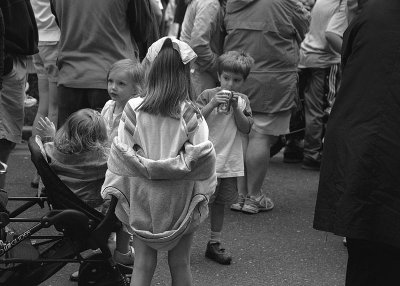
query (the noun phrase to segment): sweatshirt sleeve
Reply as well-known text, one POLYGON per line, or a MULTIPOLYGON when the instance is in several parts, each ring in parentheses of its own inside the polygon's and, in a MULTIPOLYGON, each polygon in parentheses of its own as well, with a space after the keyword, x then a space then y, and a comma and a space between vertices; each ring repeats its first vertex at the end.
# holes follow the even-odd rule
POLYGON ((296 31, 296 37, 299 44, 301 44, 302 40, 304 39, 305 35, 308 31, 311 18, 310 12, 298 1, 296 0, 287 0, 287 4, 291 6, 292 14, 292 22, 294 27, 296 31))
POLYGON ((202 71, 210 71, 216 70, 217 61, 218 55, 214 53, 211 49, 210 43, 213 31, 213 26, 217 24, 220 11, 220 6, 218 1, 214 1, 209 5, 203 5, 199 4, 195 17, 193 28, 191 35, 190 45, 197 55, 196 64, 200 67, 202 71))

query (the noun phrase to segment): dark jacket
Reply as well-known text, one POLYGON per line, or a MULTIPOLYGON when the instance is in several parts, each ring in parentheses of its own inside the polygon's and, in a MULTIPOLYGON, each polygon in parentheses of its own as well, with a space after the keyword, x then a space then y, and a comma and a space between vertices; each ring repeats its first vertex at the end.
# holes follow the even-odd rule
POLYGON ((38 52, 37 46, 38 40, 38 34, 36 22, 34 14, 29 0, 0 0, 0 7, 3 13, 5 29, 5 52, 12 55, 32 55, 38 52))
POLYGON ((314 220, 314 229, 332 232, 338 235, 358 239, 365 239, 400 247, 400 72, 400 2, 396 0, 370 0, 361 13, 350 25, 344 36, 343 51, 343 77, 340 89, 328 123, 314 220))
POLYGON ((244 85, 243 93, 248 95, 253 112, 274 113, 291 109, 294 105, 294 97, 297 92, 297 68, 299 60, 299 46, 308 29, 310 14, 295 0, 228 0, 226 6, 226 12, 224 21, 227 34, 225 38, 224 52, 234 50, 247 52, 254 58, 255 63, 244 85))

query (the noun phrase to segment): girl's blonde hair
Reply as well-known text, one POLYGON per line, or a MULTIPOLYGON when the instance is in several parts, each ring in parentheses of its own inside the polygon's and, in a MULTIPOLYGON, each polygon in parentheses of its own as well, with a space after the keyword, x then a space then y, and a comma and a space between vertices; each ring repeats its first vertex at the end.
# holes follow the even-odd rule
POLYGON ((111 66, 107 74, 107 81, 110 73, 113 72, 122 71, 127 72, 130 77, 130 78, 136 89, 136 93, 138 94, 142 93, 144 86, 144 70, 140 62, 129 59, 124 59, 116 62, 111 66))
POLYGON ((86 108, 88 109, 82 109, 70 115, 66 121, 56 133, 54 140, 54 142, 56 149, 65 154, 79 154, 87 151, 98 150, 106 153, 108 148, 108 140, 106 124, 100 113, 92 109, 86 108))
POLYGON ((178 48, 174 48, 171 39, 167 38, 164 43, 159 53, 151 65, 147 76, 147 80, 144 95, 144 100, 138 108, 138 110, 142 110, 150 114, 166 116, 179 119, 181 111, 180 107, 182 102, 185 100, 194 100, 194 94, 190 77, 190 64, 183 64, 178 48))

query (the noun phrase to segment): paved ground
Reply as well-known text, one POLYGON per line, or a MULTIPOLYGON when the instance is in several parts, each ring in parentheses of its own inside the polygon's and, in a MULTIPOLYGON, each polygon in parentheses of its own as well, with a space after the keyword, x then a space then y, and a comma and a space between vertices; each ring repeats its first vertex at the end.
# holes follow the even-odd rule
MULTIPOLYGON (((264 285, 275 286, 306 286, 327 286, 344 285, 344 280, 346 260, 346 250, 339 237, 313 230, 312 223, 318 180, 318 172, 302 170, 298 164, 282 164, 282 155, 278 154, 271 162, 269 174, 264 183, 264 187, 273 199, 276 207, 271 212, 254 215, 247 215, 227 210, 226 222, 224 231, 225 247, 234 257, 233 264, 229 266, 222 266, 208 260, 204 256, 205 247, 209 233, 209 223, 204 223, 196 235, 192 251, 192 269, 194 281, 194 285, 203 286, 221 285, 254 286, 264 285)), ((34 190, 30 188, 29 183, 33 173, 33 168, 26 145, 20 144, 9 160, 8 189, 11 196, 34 194, 34 190)), ((171 285, 165 253, 159 255, 159 263, 152 285, 171 285)), ((77 264, 70 264, 41 285, 78 285, 68 281, 69 274, 77 268, 77 264)), ((37 216, 45 212, 36 207, 28 215, 37 216)))

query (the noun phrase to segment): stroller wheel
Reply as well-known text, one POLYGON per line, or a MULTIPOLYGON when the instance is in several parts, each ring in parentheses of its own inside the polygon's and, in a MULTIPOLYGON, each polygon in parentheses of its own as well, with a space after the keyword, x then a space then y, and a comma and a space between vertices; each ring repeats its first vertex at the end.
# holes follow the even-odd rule
POLYGON ((79 269, 79 275, 78 286, 96 285, 97 286, 110 286, 114 285, 119 286, 129 286, 128 282, 118 269, 118 267, 113 268, 107 259, 101 254, 95 254, 88 259, 93 260, 100 260, 95 262, 93 261, 84 261, 81 265, 79 269))

